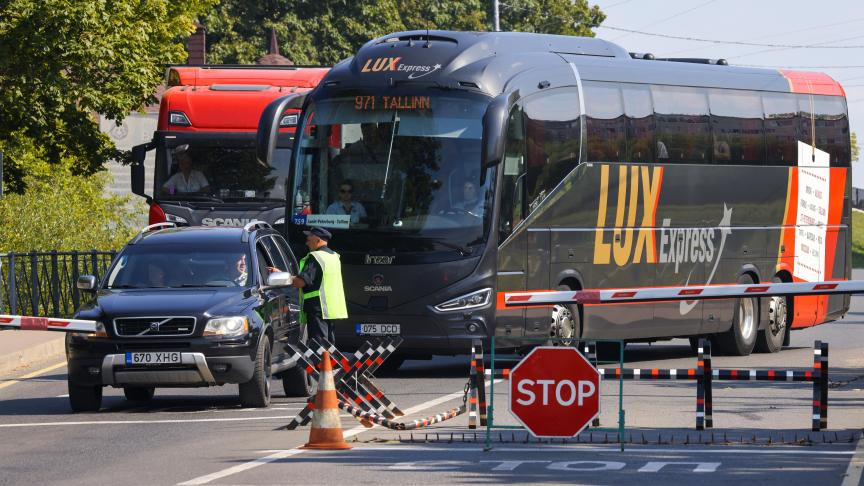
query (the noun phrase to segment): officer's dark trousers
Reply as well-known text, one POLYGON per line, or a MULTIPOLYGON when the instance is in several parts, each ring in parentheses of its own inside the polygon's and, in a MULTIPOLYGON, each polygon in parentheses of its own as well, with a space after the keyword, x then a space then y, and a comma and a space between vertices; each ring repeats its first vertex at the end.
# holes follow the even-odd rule
POLYGON ((335 333, 333 324, 324 319, 316 313, 307 313, 308 338, 314 338, 323 344, 321 340, 326 340, 335 346, 335 333))

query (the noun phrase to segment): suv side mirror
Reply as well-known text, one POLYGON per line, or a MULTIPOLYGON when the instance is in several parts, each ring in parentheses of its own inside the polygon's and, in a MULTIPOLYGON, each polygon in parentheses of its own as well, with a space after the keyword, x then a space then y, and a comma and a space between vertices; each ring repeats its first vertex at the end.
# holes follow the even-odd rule
POLYGON ((96 277, 92 275, 82 275, 77 279, 76 285, 79 290, 89 291, 93 291, 96 287, 96 277))
POLYGON ((145 168, 144 163, 147 152, 155 147, 152 143, 148 143, 132 147, 132 163, 130 167, 131 185, 131 189, 134 194, 144 197, 147 197, 145 193, 145 168))
POLYGON ((267 278, 267 287, 269 288, 290 287, 294 277, 290 272, 275 272, 270 274, 267 278))

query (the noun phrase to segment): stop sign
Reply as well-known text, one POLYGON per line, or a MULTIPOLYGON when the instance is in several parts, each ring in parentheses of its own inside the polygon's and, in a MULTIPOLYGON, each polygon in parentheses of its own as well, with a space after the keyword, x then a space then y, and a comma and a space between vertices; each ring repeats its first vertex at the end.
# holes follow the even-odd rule
POLYGON ((510 408, 512 415, 536 437, 573 437, 584 429, 599 413, 600 374, 575 348, 565 347, 539 347, 534 349, 510 371, 510 408))

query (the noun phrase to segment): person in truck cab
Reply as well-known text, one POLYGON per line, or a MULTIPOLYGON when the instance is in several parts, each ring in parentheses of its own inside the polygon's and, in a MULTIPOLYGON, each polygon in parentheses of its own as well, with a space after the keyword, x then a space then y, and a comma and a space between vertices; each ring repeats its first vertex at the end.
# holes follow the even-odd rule
POLYGON ((174 157, 178 162, 179 170, 164 183, 161 190, 165 194, 188 193, 200 193, 205 194, 209 192, 209 183, 203 173, 192 168, 193 166, 192 160, 189 154, 189 144, 184 144, 176 147, 172 153, 174 157))

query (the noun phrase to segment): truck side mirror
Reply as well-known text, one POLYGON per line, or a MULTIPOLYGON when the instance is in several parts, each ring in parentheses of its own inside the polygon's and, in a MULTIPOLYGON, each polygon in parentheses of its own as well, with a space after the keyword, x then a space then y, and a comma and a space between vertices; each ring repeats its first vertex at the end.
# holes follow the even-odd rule
POLYGON ((131 185, 132 192, 138 196, 147 197, 145 193, 145 167, 144 163, 147 151, 151 150, 156 146, 150 143, 132 146, 132 163, 130 167, 131 185))
POLYGON ((289 108, 301 108, 305 97, 305 93, 294 93, 276 99, 268 104, 263 111, 260 118, 256 138, 256 155, 258 160, 267 167, 271 167, 283 116, 298 116, 296 115, 285 115, 285 110, 289 108))
POLYGON ((485 111, 482 122, 483 134, 481 149, 480 185, 485 182, 486 169, 500 163, 503 159, 505 150, 506 132, 509 110, 518 95, 516 91, 511 93, 504 93, 494 98, 485 111))

